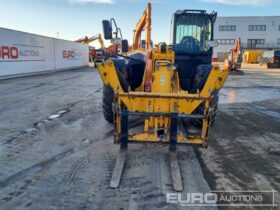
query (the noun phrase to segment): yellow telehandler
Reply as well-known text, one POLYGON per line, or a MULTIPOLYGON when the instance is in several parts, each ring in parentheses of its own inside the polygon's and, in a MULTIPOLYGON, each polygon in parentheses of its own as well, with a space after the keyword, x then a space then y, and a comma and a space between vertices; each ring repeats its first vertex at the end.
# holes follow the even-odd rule
MULTIPOLYGON (((103 95, 103 110, 105 119, 109 122, 114 124, 114 142, 120 144, 120 150, 109 187, 118 188, 124 166, 129 142, 153 142, 169 144, 171 173, 174 190, 179 191, 183 190, 180 171, 176 149, 177 144, 187 145, 192 144, 199 145, 206 147, 208 143, 208 136, 209 130, 213 124, 218 102, 218 93, 228 76, 229 72, 211 64, 214 43, 213 38, 214 23, 216 19, 217 12, 209 13, 203 10, 180 10, 175 12, 172 18, 172 44, 160 43, 152 48, 149 44, 143 49, 137 49, 137 43, 139 39, 134 37, 134 50, 128 52, 128 40, 122 40, 122 54, 118 54, 108 59, 102 64, 98 65, 98 69, 104 84, 103 95), (130 119, 134 120, 136 115, 144 121, 140 129, 130 129, 130 119), (198 133, 186 132, 187 126, 196 126, 198 133)), ((110 20, 103 20, 103 30, 105 39, 112 39, 114 34, 116 40, 120 29, 116 26, 115 19, 110 20), (115 24, 116 31, 112 30, 115 24)), ((141 30, 146 26, 150 27, 150 23, 142 24, 141 30)), ((151 5, 148 5, 148 11, 151 11, 151 5)), ((150 29, 145 32, 150 33, 150 29)), ((150 17, 145 19, 149 21, 150 17)), ((150 40, 146 40, 147 44, 150 40)))

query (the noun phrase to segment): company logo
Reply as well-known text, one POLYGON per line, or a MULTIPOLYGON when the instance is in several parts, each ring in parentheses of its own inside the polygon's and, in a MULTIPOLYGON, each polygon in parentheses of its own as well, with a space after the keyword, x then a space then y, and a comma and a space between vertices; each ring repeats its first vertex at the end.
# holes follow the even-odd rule
POLYGON ((75 57, 75 51, 73 50, 63 50, 62 53, 64 59, 74 59, 75 57))
POLYGON ((207 193, 201 193, 197 192, 195 193, 184 193, 186 194, 178 193, 166 193, 166 202, 172 204, 176 204, 182 206, 263 206, 261 207, 268 206, 278 206, 275 202, 275 196, 276 190, 272 190, 270 191, 214 191, 207 193))
POLYGON ((81 50, 77 49, 69 49, 67 50, 62 50, 62 55, 63 59, 70 60, 82 60, 84 56, 83 57, 83 52, 81 50))
POLYGON ((0 61, 4 62, 21 61, 40 61, 44 60, 44 47, 38 46, 23 45, 17 44, 15 44, 11 46, 6 45, 0 46, 0 61))
POLYGON ((3 59, 18 59, 19 55, 19 51, 17 47, 11 46, 0 46, 0 58, 3 59))

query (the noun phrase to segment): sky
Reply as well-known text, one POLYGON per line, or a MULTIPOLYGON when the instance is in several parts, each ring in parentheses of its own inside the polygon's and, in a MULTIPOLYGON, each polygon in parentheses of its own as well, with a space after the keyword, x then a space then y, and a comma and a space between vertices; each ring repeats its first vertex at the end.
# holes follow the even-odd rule
MULTIPOLYGON (((23 31, 53 37, 57 37, 59 33, 59 38, 69 40, 75 40, 85 36, 90 37, 102 32, 102 20, 105 19, 115 18, 118 25, 121 28, 124 38, 129 40, 130 45, 132 43, 133 35, 133 30, 146 7, 148 0, 1 0, 1 10, 0 27, 23 31)), ((210 12, 214 10, 218 12, 218 16, 280 16, 280 0, 149 0, 152 4, 152 40, 156 43, 164 41, 168 43, 170 32, 170 23, 172 15, 177 9, 204 9, 210 12)))

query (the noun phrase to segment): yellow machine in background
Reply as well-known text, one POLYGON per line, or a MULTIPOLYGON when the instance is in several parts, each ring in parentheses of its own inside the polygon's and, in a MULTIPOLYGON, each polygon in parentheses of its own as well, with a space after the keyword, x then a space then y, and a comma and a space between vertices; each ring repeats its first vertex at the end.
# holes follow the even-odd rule
MULTIPOLYGON (((111 180, 110 186, 115 189, 119 185, 125 161, 128 142, 156 142, 169 144, 171 171, 173 186, 176 191, 182 191, 183 188, 176 150, 176 144, 194 144, 207 147, 209 130, 213 121, 217 105, 217 93, 222 87, 229 73, 229 70, 221 70, 218 65, 211 66, 211 62, 213 50, 211 43, 213 39, 213 28, 217 13, 209 14, 202 10, 181 10, 174 13, 172 21, 173 33, 173 44, 160 43, 150 50, 148 44, 145 49, 134 50, 126 55, 120 55, 110 58, 104 64, 97 66, 104 84, 103 95, 103 106, 104 116, 107 121, 114 123, 114 143, 120 143, 121 148, 111 180), (182 122, 183 119, 198 123, 198 133, 188 133, 182 122), (140 116, 144 124, 135 130, 130 129, 128 117, 140 116)), ((112 18, 111 21, 103 21, 104 38, 112 39, 112 18)), ((128 51, 127 41, 123 40, 123 53, 128 51)), ((138 42, 134 40, 135 48, 138 42)), ((150 34, 150 29, 145 31, 150 34)))
POLYGON ((261 56, 262 58, 263 52, 262 50, 261 50, 245 50, 243 53, 243 63, 250 64, 258 63, 258 60, 261 56))

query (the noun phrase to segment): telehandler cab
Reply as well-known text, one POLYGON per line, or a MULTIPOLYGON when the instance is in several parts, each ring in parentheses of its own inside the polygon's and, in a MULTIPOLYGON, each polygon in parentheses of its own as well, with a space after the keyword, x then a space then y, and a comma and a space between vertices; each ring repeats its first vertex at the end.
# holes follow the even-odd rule
MULTIPOLYGON (((107 121, 114 124, 114 142, 120 144, 120 152, 115 166, 110 184, 112 188, 118 188, 125 162, 127 152, 128 142, 156 142, 169 144, 171 173, 174 188, 177 192, 183 190, 180 171, 176 149, 176 144, 194 144, 206 147, 208 143, 208 134, 217 110, 218 98, 218 92, 222 87, 229 73, 229 70, 222 70, 217 66, 213 66, 211 62, 214 44, 213 39, 213 31, 217 13, 208 13, 203 10, 180 10, 175 12, 172 18, 172 45, 160 43, 152 48, 147 44, 145 49, 136 49, 129 52, 127 41, 123 40, 123 51, 126 55, 121 54, 111 57, 103 64, 98 65, 98 69, 104 84, 103 95, 103 106, 104 116, 107 121), (129 120, 135 116, 141 116, 143 120, 143 126, 138 132, 130 128, 129 120), (194 133, 188 132, 186 128, 192 124, 197 127, 200 132, 194 133)), ((103 20, 103 27, 105 39, 112 39, 113 34, 118 35, 118 29, 114 34, 111 21, 103 20)), ((144 17, 143 22, 151 20, 148 15, 144 17)), ((151 24, 146 22, 141 30, 151 24)), ((150 34, 150 29, 145 31, 150 34)), ((146 39, 146 43, 151 41, 146 39)))

